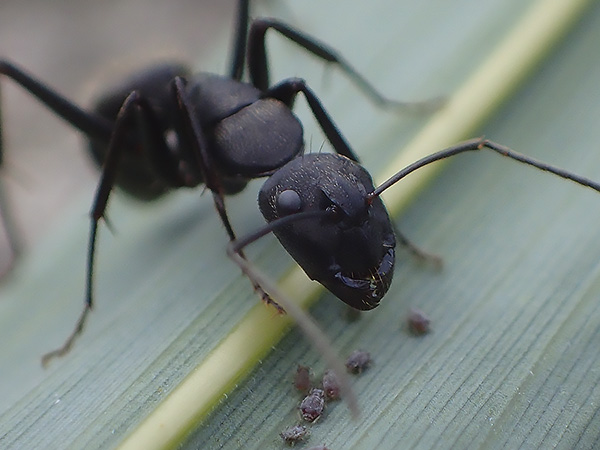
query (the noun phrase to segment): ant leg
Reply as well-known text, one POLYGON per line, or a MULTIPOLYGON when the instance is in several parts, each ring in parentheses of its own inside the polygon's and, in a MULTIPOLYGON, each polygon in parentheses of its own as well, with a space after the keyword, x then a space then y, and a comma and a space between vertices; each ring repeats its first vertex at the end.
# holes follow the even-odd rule
POLYGON ((6 60, 0 60, 0 75, 3 75, 11 79, 29 92, 57 115, 82 132, 90 139, 108 142, 111 136, 114 124, 109 120, 99 115, 86 111, 45 85, 35 78, 6 60))
MULTIPOLYGON (((6 194, 4 184, 4 179, 0 177, 0 224, 5 231, 11 255, 6 269, 0 272, 0 278, 4 277, 13 267, 14 261, 18 259, 22 252, 23 244, 17 225, 14 218, 8 197, 6 194)), ((0 152, 1 154, 2 146, 0 141, 0 152)))
POLYGON ((403 246, 415 257, 421 261, 426 261, 430 263, 437 269, 441 269, 443 265, 443 260, 440 256, 426 251, 422 249, 405 236, 394 223, 394 229, 398 242, 403 246))
POLYGON ((299 78, 291 78, 285 80, 266 91, 264 95, 266 97, 278 99, 287 105, 292 105, 296 95, 302 91, 314 116, 327 138, 334 148, 337 153, 345 156, 359 163, 358 157, 352 149, 347 141, 329 115, 314 92, 307 86, 305 81, 299 78))
POLYGON ((256 19, 251 25, 248 40, 248 63, 252 82, 259 90, 266 90, 269 86, 268 64, 266 51, 265 38, 266 31, 271 28, 317 57, 340 68, 369 98, 381 107, 392 107, 407 110, 411 109, 417 112, 430 112, 436 109, 441 105, 442 99, 438 98, 421 102, 402 102, 387 98, 383 95, 344 58, 334 49, 321 41, 275 19, 267 18, 256 19))
MULTIPOLYGON (((0 60, 0 76, 3 75, 11 79, 30 93, 56 114, 91 138, 107 142, 110 137, 113 124, 108 120, 100 116, 85 111, 48 87, 32 76, 6 60, 0 60)), ((18 257, 22 247, 21 240, 18 234, 16 225, 13 220, 8 201, 6 198, 3 186, 0 186, 0 221, 6 232, 14 260, 18 257)), ((2 164, 2 158, 4 154, 4 145, 2 133, 2 122, 0 114, 0 168, 2 164)))
POLYGON ((86 293, 84 308, 72 332, 61 347, 45 354, 42 358, 42 365, 46 366, 53 358, 62 356, 69 352, 77 337, 82 333, 89 313, 93 307, 93 280, 97 233, 99 221, 105 217, 105 213, 110 194, 115 184, 118 168, 123 149, 130 145, 135 145, 140 143, 131 142, 132 134, 131 126, 132 122, 136 125, 140 141, 144 147, 151 156, 151 160, 156 161, 155 155, 166 151, 166 144, 160 135, 152 125, 154 118, 151 108, 145 99, 141 98, 138 92, 134 91, 125 100, 117 116, 108 146, 106 159, 104 163, 101 177, 95 195, 90 215, 91 220, 87 260, 86 293))
POLYGON ((354 419, 359 417, 359 409, 357 399, 351 387, 351 384, 345 369, 334 349, 329 339, 310 315, 304 311, 275 286, 270 283, 268 279, 244 258, 241 255, 239 251, 232 250, 234 244, 233 240, 228 247, 228 254, 238 265, 246 276, 250 279, 255 280, 260 284, 266 286, 268 290, 276 295, 297 325, 301 330, 306 338, 323 357, 328 367, 334 371, 339 380, 342 393, 341 398, 346 401, 354 419))
MULTIPOLYGON (((5 190, 4 179, 0 177, 0 224, 3 228, 6 234, 11 254, 8 266, 4 272, 0 273, 0 277, 3 277, 12 267, 15 260, 20 256, 23 247, 21 237, 18 231, 18 227, 14 220, 14 218, 8 197, 5 190)), ((2 116, 1 103, 0 101, 0 168, 3 168, 3 155, 2 116)))
POLYGON ((240 0, 238 1, 235 31, 231 56, 230 69, 229 76, 233 79, 239 81, 242 79, 244 70, 246 54, 249 16, 249 0, 240 0))
MULTIPOLYGON (((195 159, 196 166, 199 167, 206 186, 212 193, 214 204, 231 242, 236 240, 236 236, 228 216, 225 205, 222 187, 216 171, 212 164, 212 160, 207 151, 208 146, 206 138, 202 129, 192 115, 193 110, 186 92, 186 81, 180 77, 176 77, 173 82, 173 90, 181 115, 182 124, 189 136, 194 148, 193 155, 195 159)), ((251 277, 248 277, 252 284, 254 289, 265 303, 269 305, 273 305, 280 313, 285 313, 284 309, 269 295, 259 282, 251 277)), ((244 253, 240 251, 239 254, 241 258, 246 259, 244 253)))

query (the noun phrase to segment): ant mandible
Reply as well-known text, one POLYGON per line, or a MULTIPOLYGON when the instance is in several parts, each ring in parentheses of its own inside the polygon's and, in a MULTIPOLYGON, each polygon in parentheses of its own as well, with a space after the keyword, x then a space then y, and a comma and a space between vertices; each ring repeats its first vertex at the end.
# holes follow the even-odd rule
POLYGON ((117 89, 102 96, 91 112, 82 109, 6 60, 0 60, 0 72, 23 87, 54 112, 88 137, 91 155, 102 171, 91 212, 91 225, 88 249, 85 305, 74 330, 61 347, 43 356, 43 363, 67 353, 82 330, 93 304, 93 274, 98 223, 104 216, 111 191, 116 185, 139 200, 150 201, 175 188, 205 186, 211 191, 215 206, 230 239, 228 250, 265 302, 282 309, 268 294, 260 277, 251 269, 242 252, 243 247, 272 231, 307 274, 352 307, 363 311, 375 308, 390 286, 393 274, 397 239, 418 255, 424 254, 395 229, 380 198, 382 192, 408 174, 429 163, 467 151, 490 149, 515 160, 600 191, 599 184, 557 168, 533 160, 488 140, 476 139, 442 151, 414 163, 376 189, 367 170, 358 164, 358 158, 315 94, 301 78, 288 78, 272 86, 269 81, 265 34, 270 28, 322 60, 336 65, 377 103, 383 106, 407 106, 381 96, 335 49, 275 19, 258 19, 249 24, 249 0, 239 0, 234 44, 228 77, 204 73, 194 74, 182 63, 166 63, 151 67, 132 76, 117 89), (241 192, 249 180, 269 176, 259 194, 259 207, 268 224, 256 232, 237 241, 224 204, 224 196, 241 192), (303 132, 301 123, 291 111, 296 97, 300 93, 304 96, 312 113, 336 154, 303 154, 303 132), (246 66, 250 83, 242 82, 246 66))

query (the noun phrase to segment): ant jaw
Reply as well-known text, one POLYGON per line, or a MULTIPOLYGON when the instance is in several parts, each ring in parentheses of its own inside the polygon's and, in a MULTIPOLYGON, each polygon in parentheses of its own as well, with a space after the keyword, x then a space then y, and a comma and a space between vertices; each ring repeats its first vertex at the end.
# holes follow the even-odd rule
POLYGON ((350 296, 342 298, 343 301, 353 308, 364 311, 371 310, 378 306, 385 292, 380 293, 382 285, 379 287, 375 279, 358 279, 347 277, 338 272, 335 276, 336 280, 341 283, 347 288, 352 290, 353 294, 350 296))
POLYGON ((366 276, 344 275, 341 271, 336 272, 333 279, 333 283, 327 283, 321 281, 326 287, 343 301, 353 308, 364 311, 371 310, 377 307, 383 297, 387 292, 391 284, 394 270, 395 248, 389 248, 377 268, 366 276))

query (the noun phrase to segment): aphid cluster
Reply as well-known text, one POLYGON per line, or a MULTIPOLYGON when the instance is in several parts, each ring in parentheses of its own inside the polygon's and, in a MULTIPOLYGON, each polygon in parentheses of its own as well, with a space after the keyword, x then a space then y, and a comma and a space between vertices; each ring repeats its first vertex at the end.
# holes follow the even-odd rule
MULTIPOLYGON (((334 371, 330 369, 325 370, 321 379, 321 383, 315 386, 312 384, 310 367, 302 365, 298 365, 295 373, 293 382, 294 386, 299 392, 304 393, 308 392, 301 401, 298 407, 299 413, 302 420, 309 423, 313 423, 321 418, 328 402, 338 400, 340 396, 341 389, 338 377, 334 371)), ((369 353, 364 351, 356 350, 351 353, 346 361, 346 367, 349 373, 359 374, 372 364, 372 360, 369 353)), ((305 427, 300 425, 296 425, 285 430, 298 430, 300 426, 305 430, 301 437, 304 438, 307 431, 305 427)), ((283 431, 280 435, 286 442, 291 443, 288 439, 284 437, 283 431)))

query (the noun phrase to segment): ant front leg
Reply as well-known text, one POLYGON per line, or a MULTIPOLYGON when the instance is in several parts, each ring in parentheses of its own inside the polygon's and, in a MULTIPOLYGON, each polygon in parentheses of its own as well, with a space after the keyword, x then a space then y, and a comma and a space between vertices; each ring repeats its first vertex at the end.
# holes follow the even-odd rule
POLYGON ((397 239, 399 243, 407 249, 413 256, 421 261, 425 261, 431 263, 435 268, 439 270, 443 267, 443 260, 441 256, 428 252, 417 245, 404 235, 394 223, 394 231, 397 239))
POLYGON ((155 155, 166 154, 166 143, 153 126, 154 118, 151 108, 147 101, 135 90, 125 100, 117 116, 114 127, 107 149, 106 157, 90 215, 91 221, 87 260, 86 293, 84 308, 73 331, 61 347, 42 356, 42 363, 45 367, 53 358, 62 356, 69 352, 77 337, 82 333, 89 313, 93 307, 93 282, 95 259, 97 235, 99 221, 104 218, 109 198, 116 181, 119 163, 124 150, 129 145, 142 145, 152 162, 156 162, 160 159, 155 155), (137 131, 138 141, 132 140, 132 131, 137 131), (134 130, 130 129, 133 122, 138 128, 134 130))
MULTIPOLYGON (((236 241, 236 236, 230 221, 226 210, 222 186, 217 172, 212 163, 212 159, 208 152, 208 144, 204 132, 197 121, 193 116, 192 112, 194 109, 190 102, 186 90, 186 81, 180 77, 176 77, 172 83, 174 97, 179 108, 181 122, 193 149, 193 162, 199 169, 207 188, 211 191, 215 207, 224 226, 231 242, 236 241)), ((249 275, 243 270, 252 284, 254 289, 265 303, 269 305, 273 305, 280 313, 285 313, 284 309, 274 300, 261 285, 259 281, 249 275)), ((243 259, 247 261, 245 254, 240 250, 237 254, 243 259)))
POLYGON ((320 59, 338 67, 375 103, 381 107, 387 107, 418 112, 430 112, 436 110, 441 104, 441 99, 437 98, 420 102, 404 102, 390 99, 382 94, 344 58, 333 48, 321 41, 275 19, 267 18, 257 19, 251 24, 248 39, 248 65, 252 82, 258 89, 265 90, 269 88, 269 74, 265 38, 267 30, 272 29, 320 59))

